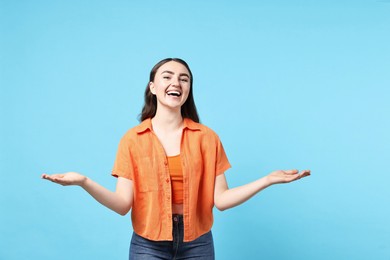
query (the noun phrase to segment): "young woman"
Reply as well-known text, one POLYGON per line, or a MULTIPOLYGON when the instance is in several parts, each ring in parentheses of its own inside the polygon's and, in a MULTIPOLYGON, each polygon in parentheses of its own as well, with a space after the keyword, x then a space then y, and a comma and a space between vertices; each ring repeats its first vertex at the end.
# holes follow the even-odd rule
POLYGON ((185 61, 175 58, 169 58, 161 61, 153 67, 145 93, 145 102, 141 116, 141 123, 127 132, 120 142, 112 174, 117 178, 116 192, 112 192, 101 186, 87 177, 75 172, 70 172, 62 174, 42 175, 43 178, 62 185, 79 185, 103 205, 122 215, 127 214, 130 210, 134 232, 131 243, 129 259, 214 259, 214 250, 211 229, 213 221, 212 210, 214 206, 221 210, 232 208, 244 202, 262 190, 274 184, 291 182, 310 175, 310 170, 279 170, 248 184, 231 189, 228 188, 224 173, 230 166, 223 147, 217 135, 210 129, 200 123, 193 97, 193 77, 190 69, 185 61))

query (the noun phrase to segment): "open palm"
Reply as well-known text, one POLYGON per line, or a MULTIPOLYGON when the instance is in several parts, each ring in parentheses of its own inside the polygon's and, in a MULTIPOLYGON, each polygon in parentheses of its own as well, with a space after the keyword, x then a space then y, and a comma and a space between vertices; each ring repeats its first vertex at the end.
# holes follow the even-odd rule
POLYGON ((50 175, 46 174, 42 174, 42 178, 45 179, 49 180, 51 181, 65 186, 70 185, 80 185, 80 186, 85 182, 86 178, 86 177, 76 172, 66 172, 68 173, 58 174, 52 174, 50 175))
POLYGON ((278 170, 271 173, 267 176, 271 184, 286 183, 288 183, 302 178, 310 175, 310 170, 304 170, 300 172, 297 170, 278 170))

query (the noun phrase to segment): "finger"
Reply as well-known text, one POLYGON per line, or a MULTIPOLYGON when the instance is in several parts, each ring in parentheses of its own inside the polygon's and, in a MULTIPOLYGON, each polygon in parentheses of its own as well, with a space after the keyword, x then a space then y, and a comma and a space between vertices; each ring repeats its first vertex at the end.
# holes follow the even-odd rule
POLYGON ((42 179, 51 180, 52 180, 52 177, 50 175, 46 174, 42 174, 41 177, 42 179))
POLYGON ((54 174, 50 175, 46 174, 43 174, 42 177, 44 179, 49 180, 53 182, 57 182, 58 180, 63 178, 65 176, 62 174, 54 174))
POLYGON ((65 182, 65 180, 56 178, 57 179, 55 179, 52 181, 56 183, 64 186, 68 184, 66 180, 65 182))
POLYGON ((289 175, 297 174, 298 172, 298 170, 296 169, 293 169, 289 170, 284 170, 283 172, 289 175))
POLYGON ((49 176, 50 178, 55 179, 61 179, 66 175, 62 174, 53 174, 49 176))
POLYGON ((310 170, 304 170, 302 171, 301 171, 300 175, 308 176, 312 173, 311 172, 310 170))
POLYGON ((299 173, 299 178, 303 178, 309 176, 310 176, 310 171, 308 170, 306 170, 299 173))
POLYGON ((284 180, 284 181, 281 182, 283 183, 289 183, 297 180, 301 177, 297 174, 295 175, 285 175, 284 180))

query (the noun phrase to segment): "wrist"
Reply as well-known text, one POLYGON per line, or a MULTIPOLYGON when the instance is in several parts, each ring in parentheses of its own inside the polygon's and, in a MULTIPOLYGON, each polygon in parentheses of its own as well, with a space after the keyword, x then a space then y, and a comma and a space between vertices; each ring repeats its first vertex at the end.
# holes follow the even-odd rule
POLYGON ((270 176, 268 175, 264 177, 264 181, 267 188, 268 187, 274 184, 272 181, 270 176))
POLYGON ((88 184, 89 180, 89 178, 85 176, 83 176, 83 177, 78 184, 79 186, 85 189, 88 184))

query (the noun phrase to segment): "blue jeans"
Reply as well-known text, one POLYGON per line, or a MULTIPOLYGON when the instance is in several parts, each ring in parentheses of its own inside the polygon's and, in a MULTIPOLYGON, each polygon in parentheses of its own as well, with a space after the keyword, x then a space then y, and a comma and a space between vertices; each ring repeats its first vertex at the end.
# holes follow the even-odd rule
POLYGON ((215 258, 213 239, 211 231, 190 242, 183 242, 184 229, 183 224, 183 215, 173 215, 173 241, 154 241, 146 239, 138 235, 134 231, 131 242, 129 257, 130 260, 152 260, 159 259, 170 260, 189 259, 210 260, 214 260, 215 258))

